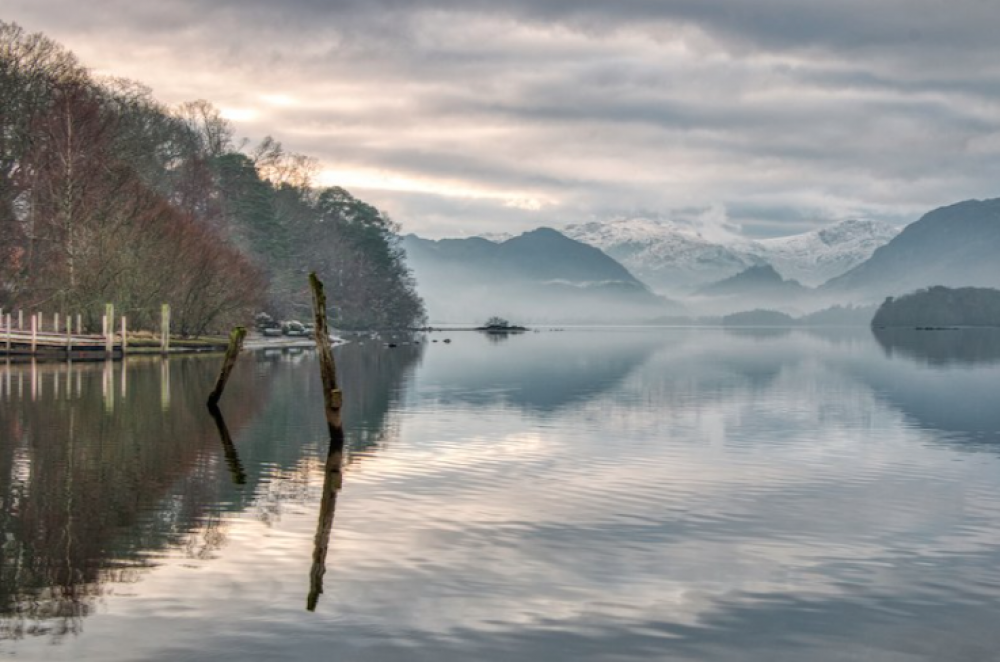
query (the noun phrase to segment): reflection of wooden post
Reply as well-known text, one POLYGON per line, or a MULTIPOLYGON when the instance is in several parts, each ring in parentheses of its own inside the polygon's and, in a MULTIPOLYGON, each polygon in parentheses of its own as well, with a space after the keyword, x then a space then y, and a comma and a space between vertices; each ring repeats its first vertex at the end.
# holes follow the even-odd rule
POLYGON ((329 451, 325 467, 324 483, 316 535, 314 540, 313 561, 310 571, 310 589, 307 599, 307 610, 314 612, 320 596, 323 592, 323 581, 326 570, 326 562, 335 514, 337 493, 342 485, 342 468, 344 452, 344 437, 342 428, 332 429, 329 451))
POLYGON ((321 376, 323 384, 325 408, 328 425, 331 431, 342 428, 341 408, 342 404, 342 393, 337 384, 336 368, 329 335, 326 307, 326 298, 323 284, 314 272, 309 277, 313 298, 315 321, 315 341, 319 357, 321 376))
POLYGON ((218 430, 226 459, 234 484, 243 485, 246 483, 246 475, 241 463, 236 449, 225 421, 219 408, 214 405, 210 405, 209 410, 218 430))
POLYGON ((160 385, 161 391, 161 410, 165 412, 169 410, 171 405, 171 392, 170 369, 170 363, 168 358, 164 358, 160 363, 161 371, 161 381, 160 385))
POLYGON ((161 352, 165 354, 169 352, 170 338, 170 324, 171 310, 169 304, 163 304, 161 308, 161 352))
POLYGON ((247 331, 245 327, 239 326, 234 328, 230 335, 229 342, 223 365, 214 390, 210 395, 208 401, 208 406, 213 407, 217 406, 242 347, 247 331))

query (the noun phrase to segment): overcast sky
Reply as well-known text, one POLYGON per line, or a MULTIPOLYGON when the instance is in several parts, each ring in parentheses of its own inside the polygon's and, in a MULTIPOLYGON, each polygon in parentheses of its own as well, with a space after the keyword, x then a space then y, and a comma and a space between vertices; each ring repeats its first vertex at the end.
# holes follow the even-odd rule
POLYGON ((342 185, 387 211, 409 231, 430 236, 461 236, 632 215, 675 217, 739 227, 751 237, 790 234, 849 217, 909 222, 931 208, 959 200, 1000 196, 1000 2, 994 0, 469 0, 3 0, 0 17, 59 39, 97 72, 142 80, 167 104, 202 98, 215 102, 248 138, 272 135, 292 149, 320 158, 323 182, 342 185))

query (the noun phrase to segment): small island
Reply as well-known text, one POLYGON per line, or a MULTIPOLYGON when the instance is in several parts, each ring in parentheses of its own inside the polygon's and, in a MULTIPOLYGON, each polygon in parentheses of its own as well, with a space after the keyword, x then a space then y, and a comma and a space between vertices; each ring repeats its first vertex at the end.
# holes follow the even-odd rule
POLYGON ((502 317, 494 316, 488 319, 483 326, 477 327, 475 330, 487 333, 498 334, 522 333, 528 330, 526 327, 515 325, 502 317))
POLYGON ((966 287, 954 289, 941 286, 935 286, 896 298, 888 297, 877 311, 872 321, 872 328, 910 327, 922 330, 930 330, 960 327, 1000 327, 1000 289, 966 287))

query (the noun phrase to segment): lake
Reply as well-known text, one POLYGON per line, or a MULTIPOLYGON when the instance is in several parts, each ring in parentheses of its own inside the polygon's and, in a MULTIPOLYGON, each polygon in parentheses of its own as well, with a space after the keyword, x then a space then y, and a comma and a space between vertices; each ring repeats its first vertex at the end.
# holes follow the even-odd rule
POLYGON ((377 341, 357 341, 336 349, 345 396, 346 452, 340 491, 326 472, 328 442, 314 353, 259 351, 242 356, 221 405, 225 420, 215 422, 203 405, 219 368, 220 357, 133 358, 123 364, 0 365, 0 656, 22 660, 363 660, 367 662, 496 660, 949 661, 996 660, 1000 636, 1000 331, 873 332, 861 330, 569 329, 499 338, 468 332, 436 333, 390 350, 377 341))

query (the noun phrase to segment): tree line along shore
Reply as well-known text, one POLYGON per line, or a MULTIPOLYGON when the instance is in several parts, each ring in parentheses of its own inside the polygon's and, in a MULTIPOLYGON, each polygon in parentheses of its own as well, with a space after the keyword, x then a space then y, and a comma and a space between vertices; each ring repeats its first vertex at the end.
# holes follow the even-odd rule
POLYGON ((306 275, 315 270, 329 286, 331 323, 343 328, 410 327, 425 323, 424 308, 399 246, 398 226, 389 216, 340 187, 315 186, 316 160, 290 152, 270 136, 256 142, 237 138, 234 128, 209 101, 198 100, 170 108, 156 100, 149 89, 136 81, 95 77, 70 52, 44 35, 28 33, 17 25, 0 21, 0 308, 57 311, 82 316, 85 331, 99 331, 106 304, 112 302, 134 329, 158 329, 162 304, 172 307, 172 332, 187 336, 208 335, 251 320, 262 309, 279 318, 306 317, 312 305, 306 275))

